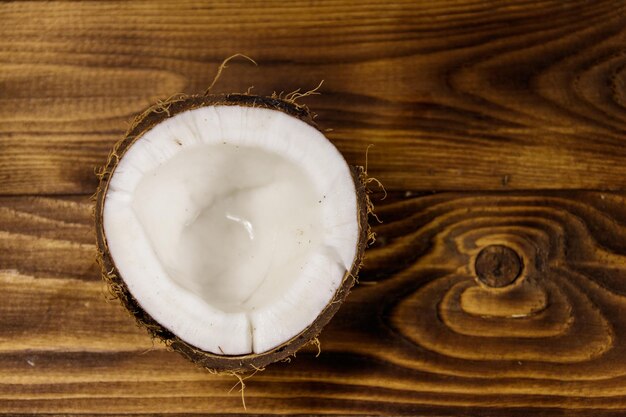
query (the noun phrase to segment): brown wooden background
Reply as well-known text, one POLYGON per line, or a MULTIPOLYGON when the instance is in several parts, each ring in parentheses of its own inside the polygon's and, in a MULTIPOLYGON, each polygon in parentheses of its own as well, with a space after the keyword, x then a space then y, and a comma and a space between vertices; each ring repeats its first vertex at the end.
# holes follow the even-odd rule
POLYGON ((154 101, 178 92, 200 92, 209 84, 220 61, 236 51, 258 59, 259 67, 232 61, 215 91, 244 91, 253 84, 257 93, 313 88, 323 79, 322 95, 305 99, 351 164, 363 164, 366 146, 371 143, 369 172, 385 183, 390 196, 379 204, 378 242, 368 253, 360 284, 321 337, 322 355, 309 348, 290 363, 276 364, 247 382, 248 413, 393 414, 451 416, 626 415, 626 1, 591 1, 427 1, 385 4, 318 0, 302 2, 195 2, 33 1, 0 3, 0 413, 77 414, 244 413, 233 379, 212 376, 151 342, 115 302, 108 302, 94 262, 94 241, 89 198, 96 186, 95 171, 135 114, 154 101), (525 264, 521 278, 501 290, 482 286, 475 281, 474 259, 480 249, 499 243, 514 249, 525 264))

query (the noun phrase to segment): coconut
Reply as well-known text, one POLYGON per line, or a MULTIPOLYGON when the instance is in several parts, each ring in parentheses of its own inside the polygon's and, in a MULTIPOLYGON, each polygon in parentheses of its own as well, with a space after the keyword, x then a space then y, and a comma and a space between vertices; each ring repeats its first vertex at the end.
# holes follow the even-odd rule
POLYGON ((365 191, 366 176, 363 167, 350 167, 340 153, 315 125, 307 108, 290 99, 239 94, 220 95, 179 96, 153 106, 137 118, 123 139, 114 147, 100 176, 95 205, 97 245, 104 279, 138 323, 171 348, 209 370, 232 372, 255 370, 288 357, 313 341, 339 308, 355 282, 370 233, 366 217, 371 204, 365 191))

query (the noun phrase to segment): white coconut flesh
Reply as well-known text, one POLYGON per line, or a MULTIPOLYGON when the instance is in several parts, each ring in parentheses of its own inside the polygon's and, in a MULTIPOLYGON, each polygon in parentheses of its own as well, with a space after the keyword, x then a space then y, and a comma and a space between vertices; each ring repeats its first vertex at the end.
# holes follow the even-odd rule
POLYGON ((200 349, 220 355, 239 355, 266 352, 286 342, 309 327, 331 301, 355 259, 359 235, 356 191, 350 169, 337 149, 316 129, 298 119, 274 110, 236 106, 212 106, 185 111, 158 124, 139 138, 122 157, 112 175, 104 204, 103 226, 110 254, 129 291, 147 313, 181 339, 200 349))

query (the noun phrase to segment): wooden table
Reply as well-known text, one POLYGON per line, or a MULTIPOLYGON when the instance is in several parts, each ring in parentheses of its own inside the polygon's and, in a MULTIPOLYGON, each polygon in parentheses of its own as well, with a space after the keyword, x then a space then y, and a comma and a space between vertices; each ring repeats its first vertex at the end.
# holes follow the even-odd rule
POLYGON ((336 1, 296 2, 191 2, 36 1, 0 3, 0 404, 0 413, 74 414, 245 413, 233 378, 212 376, 150 340, 115 300, 109 302, 96 265, 90 197, 97 184, 94 172, 137 113, 150 104, 178 92, 199 93, 210 83, 221 60, 239 51, 257 59, 259 66, 232 60, 214 91, 266 93, 314 88, 323 78, 322 94, 304 100, 318 114, 317 121, 351 164, 363 164, 369 143, 369 172, 386 184, 388 199, 373 195, 382 224, 375 224, 378 240, 368 253, 359 285, 321 336, 322 355, 310 347, 288 363, 275 364, 246 382, 247 413, 294 413, 477 416, 626 415, 626 1, 428 1, 384 4, 336 1))

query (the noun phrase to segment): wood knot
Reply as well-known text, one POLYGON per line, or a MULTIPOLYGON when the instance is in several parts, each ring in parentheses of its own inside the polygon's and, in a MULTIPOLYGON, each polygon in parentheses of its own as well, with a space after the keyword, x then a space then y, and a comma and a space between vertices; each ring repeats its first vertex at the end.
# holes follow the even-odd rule
POLYGON ((490 245, 481 250, 476 259, 475 264, 475 269, 477 277, 482 283, 490 287, 499 288, 507 286, 513 283, 521 273, 523 264, 519 255, 512 249, 506 246, 500 245, 490 245))

